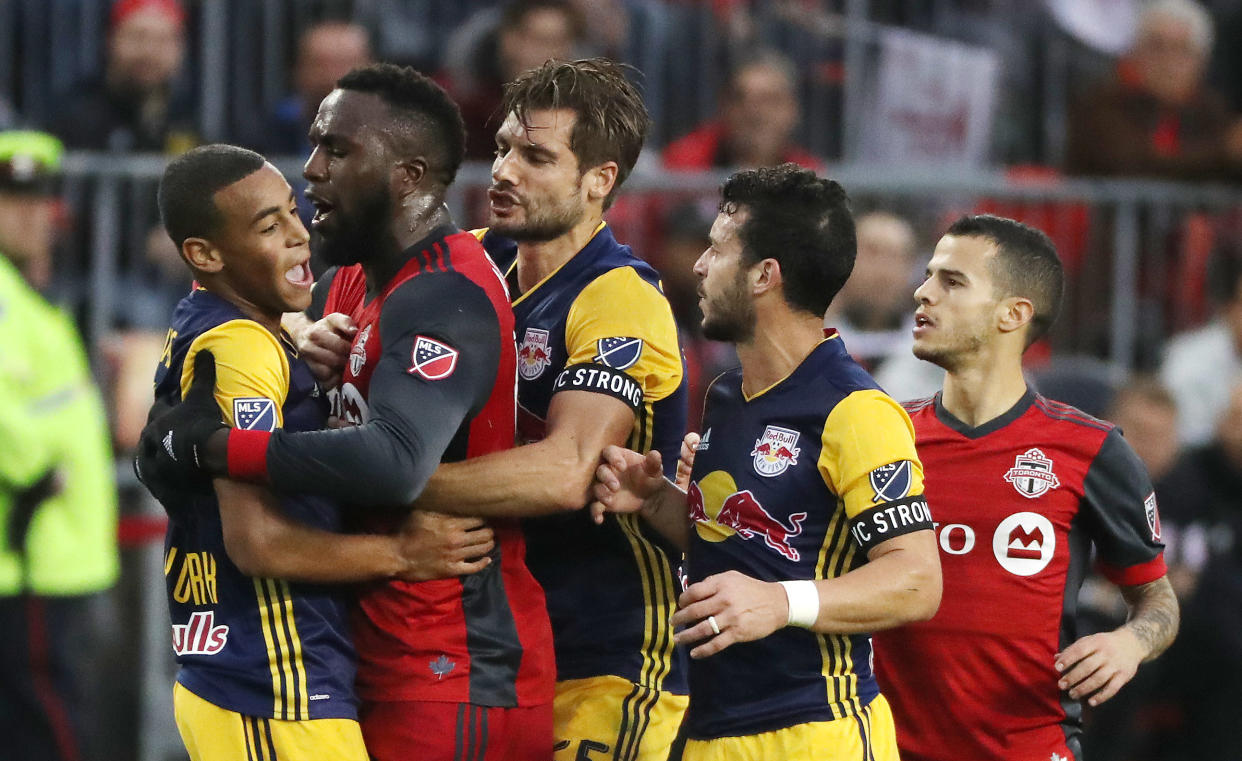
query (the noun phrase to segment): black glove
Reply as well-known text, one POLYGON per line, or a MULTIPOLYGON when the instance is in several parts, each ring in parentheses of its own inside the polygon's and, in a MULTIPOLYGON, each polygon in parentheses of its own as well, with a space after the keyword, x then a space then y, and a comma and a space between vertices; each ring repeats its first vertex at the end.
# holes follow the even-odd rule
POLYGON ((215 375, 214 355, 206 350, 197 353, 194 364, 194 380, 188 392, 180 403, 163 411, 157 402, 141 435, 135 465, 136 475, 162 503, 166 494, 187 487, 202 487, 211 477, 225 474, 208 470, 203 454, 209 437, 218 430, 228 428, 220 419, 220 413, 214 397, 215 375))
POLYGON ((61 491, 62 485, 55 469, 49 469, 37 480, 29 486, 13 491, 6 533, 9 551, 23 552, 28 531, 36 511, 43 502, 61 491))

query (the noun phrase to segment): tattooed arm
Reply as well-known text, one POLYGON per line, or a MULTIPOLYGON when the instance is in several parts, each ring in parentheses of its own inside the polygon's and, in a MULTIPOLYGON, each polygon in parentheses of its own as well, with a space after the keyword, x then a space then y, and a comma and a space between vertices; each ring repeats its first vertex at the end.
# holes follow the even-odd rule
POLYGON ((1057 685, 1075 699, 1087 698, 1090 705, 1096 706, 1111 698, 1134 676, 1139 665, 1160 655, 1172 642, 1178 630, 1179 612, 1176 597, 1166 575, 1146 584, 1120 587, 1129 609, 1129 620, 1116 630, 1092 635, 1080 639, 1055 656, 1055 668, 1062 674, 1057 685))

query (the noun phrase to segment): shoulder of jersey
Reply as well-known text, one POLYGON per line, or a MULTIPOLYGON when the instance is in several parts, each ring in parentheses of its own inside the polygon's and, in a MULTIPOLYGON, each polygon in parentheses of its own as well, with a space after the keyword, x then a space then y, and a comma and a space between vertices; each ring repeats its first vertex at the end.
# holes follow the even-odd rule
POLYGON ((1116 425, 1092 416, 1071 405, 1049 399, 1036 393, 1033 405, 1047 417, 1053 420, 1065 422, 1106 433, 1110 432, 1116 425))
POLYGON ((935 396, 932 396, 899 402, 906 412, 910 415, 934 408, 935 396))

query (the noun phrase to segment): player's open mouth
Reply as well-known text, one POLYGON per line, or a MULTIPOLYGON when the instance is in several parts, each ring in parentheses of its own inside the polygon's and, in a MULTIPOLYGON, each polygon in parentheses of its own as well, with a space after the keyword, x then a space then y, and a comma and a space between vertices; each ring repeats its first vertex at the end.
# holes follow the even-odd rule
POLYGON ((914 319, 914 327, 913 332, 916 337, 922 333, 927 329, 934 325, 928 316, 920 312, 916 312, 914 319))
POLYGON ((285 274, 285 279, 295 286, 309 288, 314 282, 313 274, 308 261, 304 261, 288 269, 285 274))
POLYGON ((322 224, 327 217, 334 211, 334 205, 328 202, 321 197, 308 190, 305 194, 307 198, 312 204, 315 210, 315 213, 311 221, 312 227, 317 227, 322 224))
POLYGON ((490 189, 488 195, 491 212, 502 215, 509 213, 519 204, 518 198, 513 194, 508 192, 490 189))

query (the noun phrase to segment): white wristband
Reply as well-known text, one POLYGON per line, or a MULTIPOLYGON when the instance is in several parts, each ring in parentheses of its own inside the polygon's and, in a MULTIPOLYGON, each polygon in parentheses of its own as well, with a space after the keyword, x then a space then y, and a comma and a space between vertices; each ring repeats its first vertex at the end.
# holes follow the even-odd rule
POLYGON ((808 628, 813 627, 818 617, 820 609, 819 593, 814 581, 808 580, 784 581, 779 582, 784 589, 787 597, 789 610, 787 625, 808 628))

